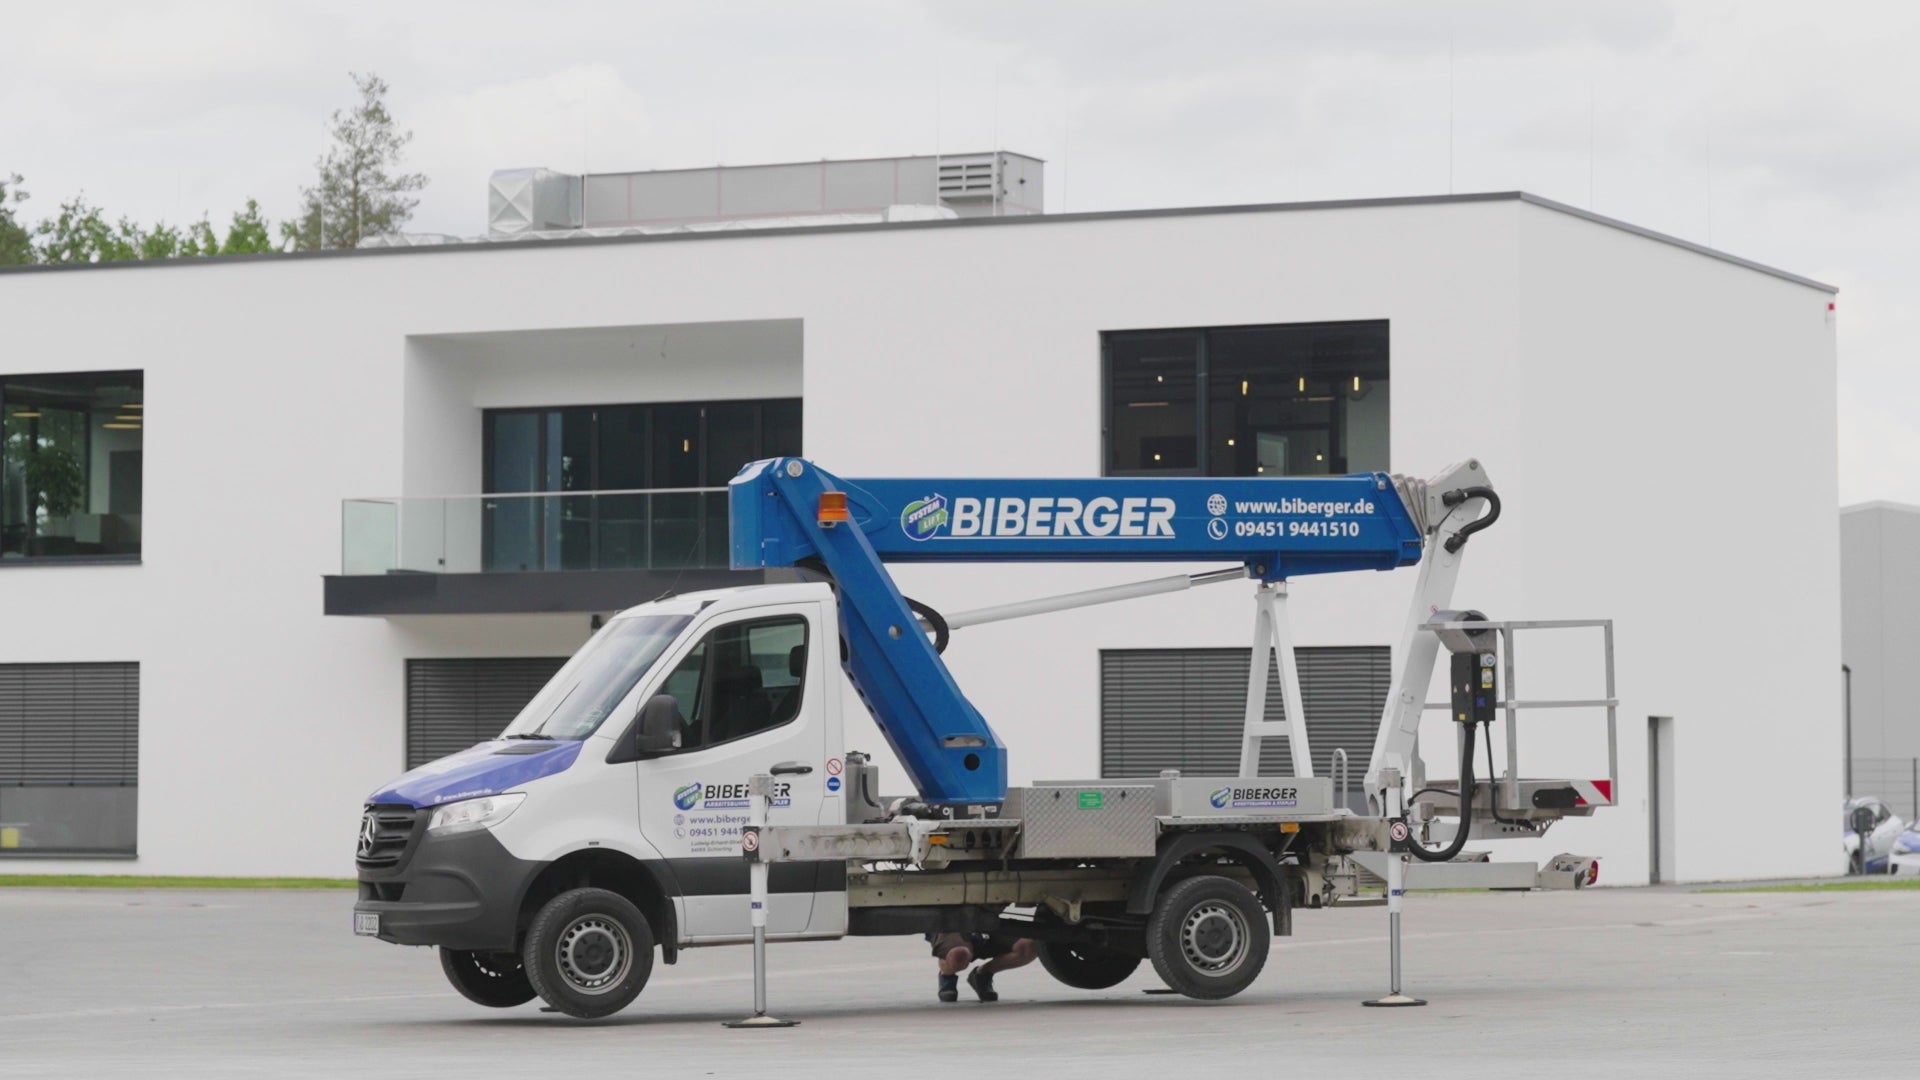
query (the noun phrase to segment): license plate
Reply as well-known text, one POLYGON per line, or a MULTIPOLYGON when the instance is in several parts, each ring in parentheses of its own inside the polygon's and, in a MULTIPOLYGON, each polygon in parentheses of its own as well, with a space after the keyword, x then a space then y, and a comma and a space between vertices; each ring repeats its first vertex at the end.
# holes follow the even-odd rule
POLYGON ((356 935, 369 936, 377 936, 380 931, 380 918, 379 913, 365 913, 355 912, 354 917, 354 931, 356 935))

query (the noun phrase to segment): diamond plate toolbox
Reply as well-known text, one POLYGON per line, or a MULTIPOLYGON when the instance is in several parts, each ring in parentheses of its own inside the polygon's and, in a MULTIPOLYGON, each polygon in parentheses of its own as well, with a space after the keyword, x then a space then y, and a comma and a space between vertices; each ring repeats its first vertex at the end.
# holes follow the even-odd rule
POLYGON ((1108 781, 1058 782, 1009 790, 1004 815, 1022 820, 1019 856, 1033 858, 1076 857, 1142 857, 1155 855, 1157 841, 1156 788, 1153 783, 1124 784, 1108 781))

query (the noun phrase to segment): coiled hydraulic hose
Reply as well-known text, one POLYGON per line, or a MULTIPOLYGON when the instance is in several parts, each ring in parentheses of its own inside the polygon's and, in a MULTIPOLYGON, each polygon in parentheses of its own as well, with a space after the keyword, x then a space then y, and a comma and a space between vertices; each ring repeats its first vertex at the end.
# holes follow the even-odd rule
MULTIPOLYGON (((950 627, 940 612, 930 606, 911 597, 903 597, 911 611, 925 620, 934 635, 933 645, 936 652, 943 654, 950 641, 950 627)), ((796 561, 796 567, 813 575, 838 590, 837 581, 821 559, 810 557, 796 561)))
MULTIPOLYGON (((1459 820, 1454 837, 1446 847, 1439 849, 1429 849, 1417 840, 1410 840, 1408 851, 1417 859, 1429 862, 1444 862, 1452 860, 1463 850, 1468 838, 1472 814, 1472 802, 1475 785, 1472 760, 1475 737, 1475 724, 1466 724, 1463 738, 1459 788, 1460 797, 1459 820)), ((1415 793, 1415 798, 1428 789, 1415 793)))
POLYGON ((1456 553, 1472 535, 1489 527, 1498 520, 1501 510, 1500 496, 1490 487, 1482 486, 1471 486, 1447 492, 1441 496, 1444 506, 1452 508, 1474 497, 1484 498, 1489 503, 1489 510, 1484 516, 1466 524, 1452 537, 1445 542, 1444 547, 1448 553, 1456 553))

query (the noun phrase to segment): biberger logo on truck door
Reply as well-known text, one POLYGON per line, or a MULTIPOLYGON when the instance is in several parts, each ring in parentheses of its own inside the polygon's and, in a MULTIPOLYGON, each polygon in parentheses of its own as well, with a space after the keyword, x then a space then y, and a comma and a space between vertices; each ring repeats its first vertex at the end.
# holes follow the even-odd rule
POLYGON ((911 540, 924 541, 943 534, 951 539, 1038 538, 1070 537, 1129 539, 1174 538, 1175 500, 1166 497, 1082 498, 1070 496, 1044 496, 956 497, 950 501, 937 493, 912 502, 903 509, 900 519, 901 529, 911 540))

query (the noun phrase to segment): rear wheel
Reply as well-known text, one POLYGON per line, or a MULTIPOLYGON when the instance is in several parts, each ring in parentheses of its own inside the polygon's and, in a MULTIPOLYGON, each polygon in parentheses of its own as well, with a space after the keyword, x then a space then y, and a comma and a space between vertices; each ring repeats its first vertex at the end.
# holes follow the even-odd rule
POLYGON ((1262 970, 1271 944, 1265 914, 1254 894, 1235 881, 1221 876, 1208 875, 1184 879, 1167 888, 1160 896, 1147 927, 1147 949, 1157 974, 1175 991, 1191 998, 1212 1000, 1231 997, 1249 986, 1262 970))
POLYGON ((1129 978, 1141 963, 1140 958, 1097 945, 1084 943, 1036 941, 1036 952, 1043 967, 1061 983, 1078 989, 1099 990, 1113 987, 1129 978))
POLYGON ((532 1000, 536 993, 519 956, 512 952, 490 952, 443 948, 438 949, 443 971, 451 984, 467 999, 483 1006, 495 1008, 515 1007, 532 1000))
POLYGON ((565 1014, 583 1018, 600 1018, 617 1012, 637 997, 652 972, 654 938, 644 915, 627 898, 606 889, 582 888, 563 893, 543 906, 531 922, 521 955, 533 987, 547 1004, 565 1014))

